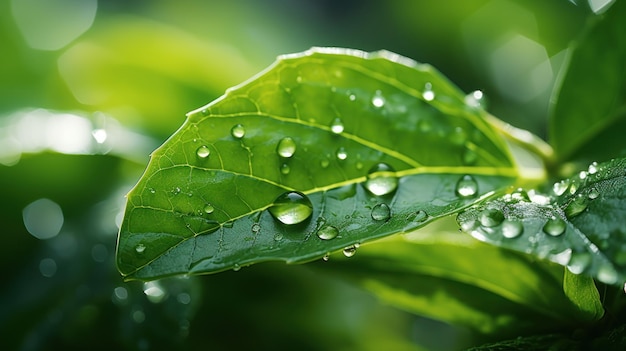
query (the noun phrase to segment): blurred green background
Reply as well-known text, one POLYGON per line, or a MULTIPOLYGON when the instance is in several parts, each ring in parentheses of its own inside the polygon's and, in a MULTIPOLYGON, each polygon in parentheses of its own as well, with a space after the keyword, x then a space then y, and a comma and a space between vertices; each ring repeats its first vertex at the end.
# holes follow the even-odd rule
POLYGON ((4 282, 0 294, 0 341, 10 350, 105 349, 221 349, 380 350, 448 350, 470 345, 474 341, 470 332, 414 316, 378 303, 372 296, 308 267, 269 263, 211 276, 173 278, 152 283, 123 283, 114 266, 115 242, 125 194, 139 178, 148 160, 149 154, 184 122, 185 113, 218 98, 226 88, 238 84, 271 64, 277 55, 302 51, 312 46, 340 46, 370 51, 386 49, 435 66, 466 92, 481 89, 486 95, 491 113, 519 127, 544 135, 549 97, 569 42, 580 34, 591 8, 565 0, 365 1, 300 0, 238 1, 92 0, 8 0, 0 3, 0 182, 2 193, 0 260, 4 282))

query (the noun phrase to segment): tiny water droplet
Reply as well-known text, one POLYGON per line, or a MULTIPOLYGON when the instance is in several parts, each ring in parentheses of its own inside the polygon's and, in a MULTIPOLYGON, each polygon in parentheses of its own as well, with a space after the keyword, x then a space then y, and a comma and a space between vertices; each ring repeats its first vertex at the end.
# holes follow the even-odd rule
POLYGON ((355 101, 356 99, 356 95, 354 94, 349 94, 349 96, 348 96, 350 101, 355 101))
POLYGON ((284 237, 283 234, 279 233, 277 233, 274 235, 274 239, 275 241, 279 241, 283 240, 284 237))
POLYGON ((341 134, 344 130, 344 125, 340 118, 335 118, 332 122, 330 127, 332 132, 336 134, 341 134))
POLYGON ((203 210, 206 214, 210 214, 214 212, 214 207, 210 204, 206 204, 203 209, 203 210))
POLYGON ((373 220, 380 221, 386 221, 390 219, 391 217, 391 210, 389 206, 386 204, 382 203, 374 206, 371 212, 371 216, 373 220))
POLYGON ((496 209, 486 209, 481 212, 480 217, 480 222, 482 226, 487 227, 494 227, 500 225, 504 220, 504 215, 500 210, 496 209))
POLYGON ((261 230, 261 227, 258 223, 254 223, 251 228, 251 231, 256 234, 257 233, 261 230))
POLYGON ((329 166, 330 162, 328 158, 325 158, 320 161, 320 166, 323 168, 327 168, 329 166))
POLYGON ((343 253, 345 257, 349 258, 354 256, 357 250, 357 246, 355 245, 351 245, 347 247, 346 246, 343 250, 343 253))
POLYGON ((335 227, 333 226, 327 225, 325 226, 324 226, 318 230, 317 235, 320 239, 325 240, 329 240, 333 239, 338 236, 339 232, 339 230, 335 227))
POLYGON ((570 194, 574 195, 577 192, 578 188, 578 184, 576 183, 571 183, 569 189, 570 194))
POLYGON ((478 156, 477 153, 470 149, 466 149, 462 156, 462 162, 466 165, 473 165, 478 160, 478 156))
POLYGON ((231 130, 231 134, 234 138, 239 139, 243 138, 245 135, 245 129, 243 125, 241 124, 237 124, 233 126, 231 130))
POLYGON ((385 100, 383 96, 382 97, 382 92, 379 90, 377 90, 372 98, 371 102, 374 107, 379 108, 383 107, 385 103, 385 100))
POLYGON ((293 156, 296 150, 296 145, 295 141, 291 138, 289 137, 285 137, 280 140, 277 147, 277 151, 278 155, 285 158, 289 158, 293 156))
POLYGON ((346 160, 348 156, 348 154, 344 147, 339 147, 341 148, 337 149, 336 154, 337 159, 342 160, 346 160))
POLYGON ((522 234, 524 228, 522 222, 518 220, 514 219, 505 219, 502 223, 502 235, 506 238, 512 239, 518 237, 522 234))
POLYGON ((588 173, 585 171, 581 171, 579 174, 579 179, 583 180, 584 179, 587 177, 588 173))
POLYGON ((588 198, 585 197, 580 194, 574 198, 567 206, 564 211, 567 217, 570 218, 574 217, 578 215, 584 211, 587 208, 588 204, 588 198))
POLYGON ((173 189, 172 187, 171 193, 174 195, 178 195, 181 191, 180 187, 174 187, 173 189))
POLYGON ((485 101, 483 92, 479 90, 476 90, 469 94, 465 96, 465 102, 468 106, 476 108, 480 107, 484 107, 485 101))
POLYGON ((593 187, 589 190, 588 197, 591 200, 593 200, 599 197, 600 194, 597 188, 593 187))
POLYGON ((210 149, 206 146, 202 145, 204 146, 200 146, 197 150, 196 153, 199 158, 207 158, 210 154, 210 149))
POLYGON ((415 223, 421 223, 428 219, 428 215, 425 211, 421 210, 419 210, 407 216, 407 221, 409 221, 415 223))
POLYGON ((598 169, 598 163, 594 161, 588 166, 588 170, 587 172, 592 175, 596 173, 597 173, 598 169))
POLYGON ((569 185, 569 180, 565 179, 566 180, 560 180, 562 181, 553 184, 553 192, 556 194, 554 195, 560 196, 565 193, 565 192, 568 188, 570 184, 569 185))
POLYGON ((564 233, 566 228, 566 223, 560 218, 556 217, 552 217, 544 224, 543 229, 544 233, 545 233, 552 236, 558 236, 564 233))
POLYGON ((361 170, 363 167, 363 163, 359 161, 355 164, 355 166, 357 170, 361 170))
POLYGON ((467 134, 464 129, 460 127, 457 127, 450 133, 449 138, 450 142, 455 145, 463 145, 467 140, 467 134))
POLYGON ((327 253, 322 257, 323 261, 328 262, 330 258, 330 253, 327 253))
POLYGON ((286 175, 290 173, 290 169, 289 165, 285 164, 282 164, 280 168, 280 170, 281 174, 286 175))
POLYGON ((371 193, 378 196, 381 196, 389 194, 395 191, 398 186, 398 180, 394 173, 395 171, 392 167, 385 163, 378 163, 370 169, 367 175, 367 179, 364 184, 365 188, 371 193))
POLYGON ((151 194, 157 193, 156 192, 156 190, 154 188, 150 188, 148 189, 151 194))
POLYGON ((141 253, 145 252, 145 250, 146 248, 144 244, 139 244, 135 247, 135 251, 139 254, 143 254, 141 253))
POLYGON ((476 195, 478 190, 478 185, 475 179, 470 175, 465 175, 457 182, 455 191, 457 195, 461 197, 466 198, 472 197, 476 195))
POLYGON ((232 270, 235 272, 240 271, 241 267, 239 264, 236 264, 234 265, 232 270))
POLYGON ((209 113, 208 109, 204 109, 200 112, 204 115, 207 115, 209 113))
POLYGON ((430 83, 426 83, 424 87, 424 92, 423 90, 422 97, 427 101, 431 101, 435 99, 435 94, 433 90, 432 89, 432 84, 430 83))
POLYGON ((277 197, 274 203, 268 210, 273 217, 280 222, 287 225, 292 225, 301 223, 308 219, 311 216, 313 209, 312 203, 307 196, 299 192, 287 192, 277 197))

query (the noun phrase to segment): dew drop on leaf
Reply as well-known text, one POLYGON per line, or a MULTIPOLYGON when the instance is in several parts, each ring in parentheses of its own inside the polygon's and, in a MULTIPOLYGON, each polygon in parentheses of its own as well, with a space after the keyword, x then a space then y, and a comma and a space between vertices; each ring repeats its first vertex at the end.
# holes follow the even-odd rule
POLYGON ((343 251, 344 256, 349 258, 350 257, 354 256, 357 250, 358 246, 358 245, 354 244, 356 245, 351 245, 347 247, 344 248, 343 251))
POLYGON ((487 227, 493 227, 497 226, 502 223, 504 219, 504 215, 500 210, 496 209, 486 209, 481 212, 480 217, 480 222, 482 226, 487 227))
POLYGON ((502 235, 506 238, 511 239, 519 237, 523 232, 524 227, 521 221, 514 219, 505 219, 502 223, 502 235))
POLYGON ((371 212, 371 216, 373 220, 380 221, 386 221, 390 219, 391 217, 391 210, 389 206, 386 204, 382 203, 374 206, 371 212))
POLYGON ((274 240, 277 241, 282 241, 284 237, 283 234, 279 233, 276 233, 274 236, 274 240))
POLYGON ((243 138, 245 135, 245 129, 243 125, 241 124, 237 124, 233 126, 231 130, 231 134, 234 138, 239 139, 243 138))
POLYGON ((423 90, 422 97, 427 101, 431 101, 435 99, 435 94, 433 90, 432 89, 432 84, 430 83, 426 83, 424 87, 424 92, 423 90))
POLYGON ((591 201, 592 200, 596 199, 600 195, 598 190, 594 187, 593 187, 589 190, 588 197, 591 201))
POLYGON ((615 269, 610 263, 607 262, 599 266, 597 273, 597 279, 602 282, 606 284, 614 284, 617 282, 618 278, 618 273, 615 269))
POLYGON ((565 192, 568 188, 570 184, 569 185, 569 180, 563 180, 561 181, 553 184, 553 191, 555 195, 560 196, 565 193, 565 192))
POLYGON ((377 90, 372 98, 371 102, 374 107, 379 108, 383 107, 385 104, 385 100, 383 96, 382 97, 382 92, 379 90, 377 90))
POLYGON ((173 189, 172 187, 171 193, 174 195, 178 195, 181 191, 180 187, 174 187, 173 189))
POLYGON ((335 118, 332 122, 330 128, 333 133, 337 134, 341 134, 344 130, 344 125, 341 119, 339 118, 335 118))
POLYGON ((299 192, 286 192, 278 197, 273 204, 268 210, 273 217, 280 222, 287 225, 292 225, 301 223, 306 220, 311 216, 313 209, 312 203, 307 196, 299 192))
POLYGON ((587 172, 591 175, 596 174, 598 170, 598 166, 597 162, 593 161, 588 167, 588 171, 587 172))
POLYGON ((467 134, 464 129, 460 127, 457 127, 450 133, 449 138, 450 142, 455 145, 463 145, 467 140, 467 134))
POLYGON ((329 158, 325 158, 320 161, 320 166, 323 168, 327 168, 329 166, 330 162, 328 159, 329 158))
POLYGON ((479 90, 476 90, 471 93, 465 96, 465 102, 468 106, 476 108, 482 107, 485 108, 485 101, 483 92, 479 90))
POLYGON ((324 226, 318 230, 317 235, 320 239, 325 240, 330 240, 338 236, 339 232, 339 231, 336 227, 328 225, 324 226))
POLYGON ((257 233, 261 230, 261 227, 258 223, 254 223, 251 228, 251 231, 256 234, 257 233))
POLYGON ((421 210, 419 210, 411 214, 407 217, 407 220, 416 223, 421 223, 425 221, 428 217, 428 215, 425 211, 421 210))
POLYGON ((326 262, 329 261, 330 257, 330 255, 331 254, 327 253, 322 257, 322 260, 326 262))
POLYGON ((348 96, 350 101, 355 101, 356 99, 356 95, 354 94, 349 94, 349 96, 348 96))
POLYGON ((389 194, 395 191, 398 186, 398 180, 394 173, 394 169, 386 163, 378 163, 369 170, 367 177, 367 179, 364 184, 365 188, 371 193, 378 196, 381 196, 389 194))
POLYGON ((556 217, 552 217, 544 224, 543 229, 544 233, 545 233, 552 236, 558 236, 564 233, 564 232, 566 228, 566 223, 560 218, 556 217))
POLYGON ((204 146, 200 146, 196 151, 196 153, 198 157, 203 159, 208 157, 210 154, 210 149, 206 146, 202 145, 204 146))
POLYGON ((156 192, 157 191, 153 188, 150 188, 148 189, 151 194, 155 194, 156 192))
POLYGON ((287 158, 289 158, 293 156, 296 150, 296 144, 294 140, 290 137, 285 137, 280 140, 277 146, 277 154, 282 157, 287 158))
POLYGON ((578 215, 584 211, 587 208, 588 204, 588 199, 583 196, 579 195, 574 198, 567 206, 564 211, 567 217, 570 218, 574 217, 578 215))
POLYGON ((458 196, 465 198, 467 198, 475 196, 478 190, 478 185, 475 179, 470 175, 465 175, 457 182, 455 191, 458 196))
POLYGON ((139 244, 135 247, 135 251, 139 254, 143 254, 141 253, 145 252, 145 248, 146 249, 145 245, 141 244, 139 244))
POLYGON ((280 170, 281 174, 286 175, 290 173, 290 169, 289 165, 285 164, 282 164, 280 168, 280 170))
POLYGON ((203 209, 203 210, 206 214, 210 214, 214 212, 214 207, 210 204, 206 204, 203 209))
POLYGON ((340 147, 336 152, 336 155, 337 159, 342 160, 346 160, 348 156, 348 154, 344 147, 340 147))

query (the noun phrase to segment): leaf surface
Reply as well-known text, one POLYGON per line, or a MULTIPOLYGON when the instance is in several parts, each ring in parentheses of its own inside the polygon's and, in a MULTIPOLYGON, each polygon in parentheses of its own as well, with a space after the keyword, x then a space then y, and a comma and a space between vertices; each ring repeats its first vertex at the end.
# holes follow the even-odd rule
POLYGON ((494 200, 489 200, 459 214, 457 219, 463 230, 480 240, 503 247, 530 254, 541 259, 547 259, 565 266, 574 274, 586 273, 606 284, 623 285, 626 280, 626 230, 623 225, 626 218, 626 159, 618 159, 602 164, 592 163, 588 169, 571 178, 555 183, 551 194, 544 195, 532 192, 528 194, 522 191, 504 195, 494 200))
POLYGON ((568 63, 553 94, 550 121, 550 141, 559 160, 570 160, 574 155, 593 160, 601 160, 618 156, 626 147, 622 133, 626 125, 626 38, 623 34, 626 30, 626 4, 617 0, 604 15, 591 18, 584 34, 570 49, 568 63))
POLYGON ((484 118, 485 112, 475 105, 466 104, 465 95, 432 68, 388 52, 367 53, 341 49, 313 49, 302 54, 283 56, 272 66, 246 83, 231 89, 221 98, 189 114, 185 124, 153 154, 144 176, 129 194, 118 243, 118 269, 129 279, 151 279, 171 274, 215 272, 267 260, 305 262, 356 243, 416 228, 442 216, 459 211, 491 191, 505 187, 515 181, 517 169, 502 138, 484 118), (298 206, 279 204, 285 195, 307 198, 298 206), (282 213, 290 224, 284 224, 272 216, 271 210, 282 213))

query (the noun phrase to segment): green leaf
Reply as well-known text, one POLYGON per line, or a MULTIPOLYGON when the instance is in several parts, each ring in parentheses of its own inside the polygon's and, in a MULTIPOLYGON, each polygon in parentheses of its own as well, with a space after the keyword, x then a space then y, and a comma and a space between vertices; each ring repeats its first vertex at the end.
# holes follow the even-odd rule
POLYGON ((594 281, 590 276, 572 273, 566 269, 563 281, 563 290, 570 300, 577 306, 580 313, 581 319, 586 320, 591 322, 599 320, 604 314, 604 308, 600 299, 600 296, 594 281))
MULTIPOLYGON (((372 292, 386 303, 414 313, 459 326, 467 327, 480 334, 487 334, 500 338, 554 330, 555 326, 576 325, 587 321, 588 317, 580 313, 578 305, 563 290, 564 278, 563 267, 547 262, 536 262, 532 257, 479 242, 456 231, 456 224, 450 223, 455 229, 449 229, 441 226, 453 221, 444 220, 416 232, 388 237, 360 247, 354 258, 345 258, 341 254, 331 256, 328 261, 313 265, 313 267, 340 276, 343 280, 352 281, 372 292)), ((588 289, 579 290, 586 293, 588 289)))
POLYGON ((552 100, 550 124, 550 141, 555 150, 558 159, 565 160, 570 159, 574 156, 595 160, 602 160, 620 155, 620 151, 626 150, 626 143, 622 135, 626 122, 626 38, 623 34, 626 30, 626 23, 623 19, 626 15, 626 3, 617 0, 604 15, 591 18, 584 34, 570 49, 568 63, 554 91, 552 100))
POLYGON ((129 279, 150 279, 171 274, 215 272, 267 260, 305 262, 356 243, 416 228, 437 218, 463 209, 485 194, 510 185, 517 178, 517 169, 502 138, 486 120, 483 109, 465 103, 465 95, 432 68, 388 52, 367 53, 342 49, 313 49, 302 54, 283 56, 272 66, 253 79, 228 91, 222 98, 189 114, 186 122, 167 142, 154 152, 144 176, 129 194, 118 243, 118 269, 129 279), (298 197, 301 204, 282 204, 298 197), (270 212, 289 224, 275 220, 270 212))
POLYGON ((626 217, 626 158, 600 164, 592 163, 587 171, 582 171, 577 176, 555 183, 551 194, 545 195, 534 192, 517 191, 483 203, 459 214, 457 219, 463 230, 470 233, 480 240, 552 261, 568 267, 571 272, 577 274, 586 273, 606 284, 623 285, 626 280, 626 230, 623 224, 626 217))

